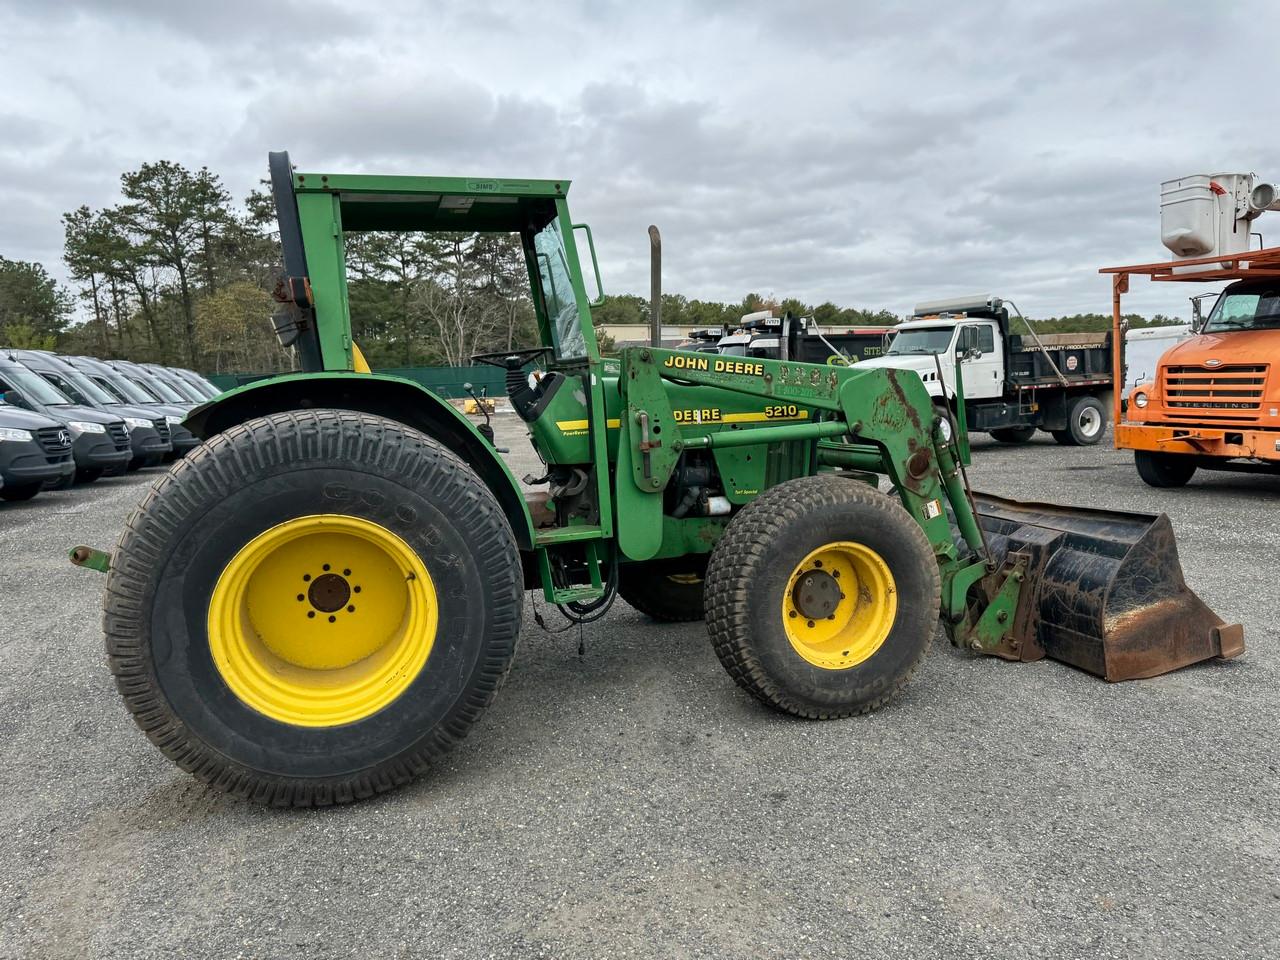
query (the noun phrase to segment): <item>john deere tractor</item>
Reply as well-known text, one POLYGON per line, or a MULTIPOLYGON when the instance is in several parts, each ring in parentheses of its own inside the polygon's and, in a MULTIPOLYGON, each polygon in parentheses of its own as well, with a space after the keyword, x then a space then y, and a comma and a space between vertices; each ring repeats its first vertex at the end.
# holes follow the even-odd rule
POLYGON ((111 670, 136 722, 169 759, 217 788, 263 803, 300 806, 346 802, 387 790, 421 773, 466 735, 498 692, 515 652, 527 590, 536 590, 573 622, 596 620, 619 595, 655 620, 705 620, 715 653, 737 685, 771 708, 810 719, 846 718, 885 705, 920 665, 938 621, 958 647, 1011 660, 1059 659, 1112 680, 1142 677, 1243 649, 1241 628, 1224 624, 1184 585, 1168 518, 1023 504, 970 494, 963 473, 964 418, 933 404, 916 372, 749 359, 635 346, 613 361, 600 357, 580 260, 581 237, 599 282, 590 230, 570 218, 567 180, 515 180, 299 173, 279 152, 269 162, 283 253, 276 332, 295 351, 302 371, 249 384, 195 409, 186 422, 205 442, 153 484, 109 556, 81 547, 78 561, 107 569, 105 628, 111 670), (535 348, 474 357, 505 370, 507 398, 547 468, 526 492, 485 433, 454 407, 412 381, 369 372, 351 335, 343 252, 347 232, 370 231, 503 231, 521 239, 541 340, 535 348))

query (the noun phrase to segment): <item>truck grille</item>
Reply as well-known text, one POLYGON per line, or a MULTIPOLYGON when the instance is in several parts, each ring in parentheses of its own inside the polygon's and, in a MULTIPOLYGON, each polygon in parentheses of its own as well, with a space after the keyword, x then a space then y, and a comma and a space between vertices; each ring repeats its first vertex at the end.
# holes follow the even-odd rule
POLYGON ((1214 369, 1196 366, 1170 366, 1163 370, 1163 393, 1167 407, 1174 408, 1251 411, 1260 409, 1269 365, 1256 365, 1228 365, 1214 369))
POLYGON ((70 434, 64 427, 47 427, 36 430, 36 438, 41 447, 49 457, 61 457, 70 453, 72 446, 70 434))
POLYGON ((159 418, 153 421, 153 426, 161 441, 168 442, 171 440, 171 432, 170 427, 166 419, 159 418))
POLYGON ((118 450, 124 450, 129 448, 130 444, 128 431, 124 423, 119 421, 108 424, 107 430, 118 450))

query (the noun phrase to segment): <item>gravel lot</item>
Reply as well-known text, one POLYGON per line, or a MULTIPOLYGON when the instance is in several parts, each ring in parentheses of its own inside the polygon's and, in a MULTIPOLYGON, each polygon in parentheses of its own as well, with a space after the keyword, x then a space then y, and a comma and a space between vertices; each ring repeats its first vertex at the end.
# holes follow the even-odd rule
MULTIPOLYGON (((938 637, 918 680, 890 708, 864 719, 815 725, 763 711, 723 674, 700 625, 656 626, 623 604, 586 633, 586 656, 578 658, 576 633, 544 635, 530 616, 507 687, 467 743, 432 778, 374 801, 325 812, 274 812, 229 801, 202 788, 158 754, 128 719, 105 668, 99 621, 101 578, 68 565, 65 549, 81 542, 109 548, 150 478, 139 475, 0 506, 0 901, 0 957, 368 957, 1275 957, 1280 947, 1280 641, 1277 560, 1280 556, 1280 478, 1201 473, 1185 491, 1153 492, 1138 481, 1129 455, 1108 448, 1060 449, 1046 437, 1022 448, 1000 447, 976 438, 974 486, 999 495, 1171 514, 1188 582, 1222 617, 1245 624, 1248 653, 1238 662, 1205 664, 1162 678, 1112 686, 1052 661, 1022 666, 960 654, 938 637)), ((500 441, 513 447, 518 475, 533 467, 517 420, 499 416, 500 441)))

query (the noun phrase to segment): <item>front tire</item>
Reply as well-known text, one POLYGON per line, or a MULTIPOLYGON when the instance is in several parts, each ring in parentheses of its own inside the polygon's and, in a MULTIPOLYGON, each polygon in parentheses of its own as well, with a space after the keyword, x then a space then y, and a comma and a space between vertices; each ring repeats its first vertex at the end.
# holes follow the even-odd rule
POLYGON ((1135 450, 1134 455, 1136 469, 1141 479, 1150 486, 1156 488, 1175 488, 1185 486, 1196 472, 1197 465, 1192 457, 1185 455, 1170 454, 1143 450, 1135 450))
POLYGON ((507 673, 520 627, 523 600, 519 558, 510 528, 492 493, 464 463, 429 437, 394 421, 348 412, 317 410, 276 414, 243 423, 203 444, 157 481, 129 521, 115 554, 107 585, 105 627, 110 666, 133 719, 168 758, 207 783, 241 798, 281 806, 311 806, 352 801, 392 788, 422 772, 463 738, 492 700, 507 673))
POLYGON ((763 703, 786 713, 813 719, 838 718, 868 712, 885 704, 909 679, 925 655, 938 619, 941 577, 931 547, 921 528, 897 502, 857 481, 812 476, 778 484, 748 504, 729 525, 711 556, 706 581, 707 625, 717 656, 736 682, 763 703))
POLYGON ((1061 445, 1076 446, 1088 446, 1097 444, 1105 433, 1108 419, 1106 408, 1095 396, 1081 396, 1068 403, 1067 424, 1066 429, 1051 431, 1055 441, 1061 445))

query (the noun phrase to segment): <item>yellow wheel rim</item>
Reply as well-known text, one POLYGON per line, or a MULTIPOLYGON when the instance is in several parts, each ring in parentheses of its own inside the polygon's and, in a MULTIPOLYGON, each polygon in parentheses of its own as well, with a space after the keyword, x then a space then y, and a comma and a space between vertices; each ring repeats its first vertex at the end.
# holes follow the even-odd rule
POLYGON ((422 560, 400 537, 376 523, 349 515, 314 515, 286 521, 259 534, 237 553, 218 578, 210 601, 207 626, 212 659, 231 691, 248 706, 273 720, 301 726, 334 726, 354 722, 376 713, 399 697, 420 673, 430 653, 439 626, 435 586, 422 560))
POLYGON ((787 636, 794 650, 809 663, 827 670, 844 670, 864 662, 877 652, 886 640, 896 618, 897 596, 895 580, 887 564, 877 552, 863 544, 846 541, 827 543, 811 552, 796 566, 788 580, 782 601, 782 619, 787 636))

